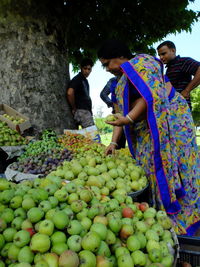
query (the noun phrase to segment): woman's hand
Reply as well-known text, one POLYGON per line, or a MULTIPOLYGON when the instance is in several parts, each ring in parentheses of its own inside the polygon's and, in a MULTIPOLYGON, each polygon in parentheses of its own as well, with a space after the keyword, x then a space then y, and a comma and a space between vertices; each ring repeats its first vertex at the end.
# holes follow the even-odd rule
POLYGON ((106 151, 106 155, 113 154, 115 154, 116 145, 112 144, 110 144, 106 149, 105 153, 106 151))
POLYGON ((129 119, 125 117, 120 114, 112 114, 115 116, 116 120, 114 121, 106 121, 106 123, 114 126, 123 126, 128 124, 131 122, 128 120, 129 119))

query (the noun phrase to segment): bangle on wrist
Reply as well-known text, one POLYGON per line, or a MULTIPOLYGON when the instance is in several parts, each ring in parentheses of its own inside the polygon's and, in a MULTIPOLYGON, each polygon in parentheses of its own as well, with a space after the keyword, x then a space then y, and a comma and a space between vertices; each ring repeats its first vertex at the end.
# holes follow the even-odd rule
POLYGON ((110 144, 112 144, 116 146, 117 146, 119 145, 115 142, 110 142, 110 144))
POLYGON ((134 121, 127 113, 126 118, 132 123, 134 123, 134 121))

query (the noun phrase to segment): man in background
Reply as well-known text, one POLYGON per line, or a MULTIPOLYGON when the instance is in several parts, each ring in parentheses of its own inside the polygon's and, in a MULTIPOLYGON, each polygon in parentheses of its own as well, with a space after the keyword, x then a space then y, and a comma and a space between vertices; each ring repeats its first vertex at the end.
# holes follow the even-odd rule
POLYGON ((173 86, 177 91, 183 95, 183 96, 187 101, 190 108, 191 110, 191 107, 190 92, 197 87, 200 83, 200 62, 197 61, 189 57, 184 57, 176 56, 176 48, 174 43, 170 41, 165 41, 158 46, 157 49, 158 54, 161 60, 166 66, 167 67, 166 74, 173 86))
POLYGON ((86 58, 81 61, 80 68, 80 72, 69 82, 67 90, 67 100, 71 108, 72 114, 76 123, 78 129, 79 124, 82 128, 86 128, 90 126, 94 125, 94 122, 92 114, 92 102, 90 97, 89 88, 89 84, 87 78, 90 74, 92 70, 93 65, 93 61, 90 59, 86 58))

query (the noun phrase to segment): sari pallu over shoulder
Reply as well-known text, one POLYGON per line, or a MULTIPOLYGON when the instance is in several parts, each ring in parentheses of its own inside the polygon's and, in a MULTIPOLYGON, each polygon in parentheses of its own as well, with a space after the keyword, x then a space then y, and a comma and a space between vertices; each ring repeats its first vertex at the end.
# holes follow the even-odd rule
MULTIPOLYGON (((138 91, 145 101, 147 106, 147 120, 150 131, 150 134, 153 141, 155 175, 160 195, 167 214, 177 214, 182 208, 176 198, 175 190, 173 186, 174 185, 172 168, 166 164, 167 159, 171 157, 170 150, 170 141, 168 120, 169 112, 168 110, 169 106, 169 102, 166 88, 165 90, 162 70, 158 61, 154 59, 154 57, 147 55, 139 55, 127 62, 121 65, 124 74, 133 85, 136 90, 138 91), (165 150, 161 149, 163 144, 165 144, 165 150)), ((128 82, 124 85, 123 102, 122 106, 124 115, 128 114, 129 110, 129 89, 128 82)), ((132 147, 129 136, 130 136, 130 128, 125 126, 129 147, 132 147)))

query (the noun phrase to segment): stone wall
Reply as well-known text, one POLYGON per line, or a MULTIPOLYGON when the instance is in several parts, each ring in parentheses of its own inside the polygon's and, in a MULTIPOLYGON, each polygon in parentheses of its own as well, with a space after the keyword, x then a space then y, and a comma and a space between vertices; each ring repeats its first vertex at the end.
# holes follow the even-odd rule
POLYGON ((5 18, 0 20, 0 102, 7 104, 30 118, 31 122, 35 129, 40 130, 47 128, 52 128, 61 133, 64 128, 74 128, 74 124, 69 107, 66 100, 66 86, 69 79, 69 72, 66 52, 60 48, 57 38, 56 31, 49 32, 47 25, 48 24, 38 20, 31 20, 14 18, 5 18))

